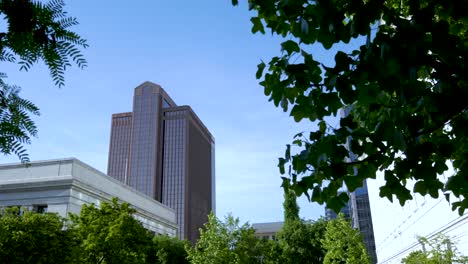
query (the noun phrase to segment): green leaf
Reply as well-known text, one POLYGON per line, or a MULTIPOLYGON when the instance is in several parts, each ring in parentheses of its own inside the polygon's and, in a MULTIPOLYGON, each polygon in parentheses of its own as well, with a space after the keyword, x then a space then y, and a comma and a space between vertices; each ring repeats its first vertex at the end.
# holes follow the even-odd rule
POLYGON ((322 120, 322 121, 319 122, 319 130, 322 134, 325 133, 326 127, 326 122, 322 120))
POLYGON ((292 160, 291 159, 290 151, 291 147, 290 143, 289 145, 288 143, 286 146, 285 156, 285 160, 288 161, 292 160))
POLYGON ((302 141, 303 140, 297 139, 293 141, 292 144, 300 147, 302 146, 302 141))
POLYGON ((397 149, 402 151, 406 151, 407 147, 403 134, 399 131, 396 131, 394 135, 394 145, 397 149))
POLYGON ((425 195, 427 194, 427 189, 426 185, 424 181, 419 181, 415 183, 413 190, 415 192, 417 192, 424 196, 425 195))
POLYGON ((335 69, 337 69, 339 71, 345 70, 349 68, 349 59, 347 54, 341 51, 339 51, 335 56, 335 69))
POLYGON ((262 77, 264 69, 265 69, 266 65, 263 61, 261 63, 257 65, 257 67, 256 78, 259 79, 262 77))
POLYGON ((284 166, 286 162, 287 161, 283 158, 279 158, 279 162, 278 166, 280 171, 280 174, 284 175, 283 174, 285 173, 285 169, 284 166))
POLYGON ((361 187, 363 183, 361 179, 355 176, 347 176, 343 178, 347 187, 348 191, 352 192, 358 188, 359 187, 361 187))
POLYGON ((264 34, 265 32, 264 27, 262 22, 260 18, 258 17, 253 17, 252 16, 251 21, 253 25, 252 30, 251 29, 252 33, 262 32, 260 33, 264 34))
POLYGON ((282 50, 287 52, 288 55, 291 55, 293 53, 301 51, 299 45, 295 42, 291 40, 288 40, 282 43, 281 44, 282 50))
POLYGON ((327 201, 326 207, 333 210, 334 212, 339 213, 341 209, 345 206, 349 199, 348 195, 345 193, 341 193, 340 195, 333 197, 327 201))

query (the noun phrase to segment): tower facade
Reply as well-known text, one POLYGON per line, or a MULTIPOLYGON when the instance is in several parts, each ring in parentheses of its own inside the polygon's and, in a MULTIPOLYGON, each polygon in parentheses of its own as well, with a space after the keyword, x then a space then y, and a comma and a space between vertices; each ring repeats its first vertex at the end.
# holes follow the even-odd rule
POLYGON ((353 192, 350 193, 350 202, 349 200, 351 211, 351 221, 354 228, 359 229, 363 237, 364 243, 366 247, 368 253, 371 258, 371 263, 377 263, 376 249, 372 218, 368 192, 367 183, 365 179, 363 182, 363 186, 358 188, 353 192))
POLYGON ((159 85, 150 82, 146 82, 135 88, 132 112, 113 114, 112 119, 108 167, 108 175, 117 179, 129 185, 137 190, 174 209, 176 214, 180 238, 195 241, 198 237, 198 228, 202 227, 207 221, 209 212, 215 209, 215 201, 214 138, 189 106, 178 106, 159 85))
MULTIPOLYGON (((341 211, 345 216, 346 219, 351 221, 352 226, 360 231, 363 236, 364 244, 373 264, 377 263, 377 258, 375 240, 373 228, 372 218, 370 205, 367 185, 367 181, 363 180, 362 186, 352 192, 348 193, 350 198, 347 204, 341 211)), ((353 153, 350 147, 350 142, 351 138, 348 138, 346 148, 348 149, 351 162, 356 161, 358 157, 353 153)), ((326 218, 329 220, 336 218, 336 213, 330 209, 325 209, 326 218)), ((353 108, 349 106, 341 110, 341 116, 346 117, 353 108)), ((357 173, 356 168, 355 169, 355 173, 357 173)))
MULTIPOLYGON (((372 219, 367 186, 365 179, 363 182, 363 186, 358 188, 353 192, 348 192, 348 195, 350 198, 347 204, 341 209, 340 213, 342 213, 345 219, 351 222, 352 227, 359 230, 363 237, 363 241, 366 248, 367 252, 371 259, 371 263, 375 264, 377 263, 377 259, 375 242, 372 219)), ((337 214, 331 209, 327 208, 325 210, 325 219, 330 220, 337 218, 337 214)))

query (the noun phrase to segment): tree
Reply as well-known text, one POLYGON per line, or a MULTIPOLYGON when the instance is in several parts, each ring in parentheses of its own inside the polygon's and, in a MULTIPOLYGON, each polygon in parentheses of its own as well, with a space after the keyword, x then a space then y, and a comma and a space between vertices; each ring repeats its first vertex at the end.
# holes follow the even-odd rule
POLYGON ((428 264, 430 263, 427 257, 427 254, 420 250, 418 250, 410 253, 407 257, 402 260, 402 263, 407 264, 428 264))
POLYGON ((161 264, 188 264, 187 253, 185 248, 189 246, 188 242, 184 240, 180 240, 175 237, 170 237, 166 235, 158 235, 153 238, 149 251, 147 255, 146 263, 161 264))
POLYGON ((341 263, 352 264, 370 264, 370 258, 367 253, 364 244, 362 236, 359 231, 351 227, 350 223, 344 219, 343 215, 339 214, 337 219, 332 220, 328 222, 322 243, 326 251, 325 257, 323 263, 326 264, 337 264, 341 263))
POLYGON ((28 114, 39 115, 39 109, 31 102, 20 97, 19 94, 20 89, 16 86, 11 86, 5 83, 2 78, 6 77, 0 73, 0 152, 4 154, 14 154, 18 156, 23 163, 29 160, 26 151, 22 146, 23 143, 30 144, 31 140, 30 136, 36 136, 38 130, 28 114))
POLYGON ((0 214, 0 258, 2 263, 14 264, 27 263, 75 263, 77 248, 79 242, 75 237, 73 231, 62 228, 66 225, 65 219, 53 213, 40 214, 28 211, 25 211, 23 215, 19 215, 19 208, 7 208, 4 212, 0 214))
POLYGON ((115 197, 111 203, 102 202, 99 209, 94 204, 88 205, 83 205, 80 215, 70 215, 73 225, 73 229, 81 243, 80 246, 82 254, 80 259, 84 263, 104 263, 108 264, 119 263, 145 263, 146 253, 151 245, 152 236, 132 215, 135 211, 126 203, 119 203, 115 197))
POLYGON ((300 209, 297 203, 297 197, 294 191, 295 190, 293 190, 289 188, 285 188, 284 191, 284 199, 285 199, 283 203, 284 213, 284 218, 285 224, 296 221, 300 220, 299 213, 300 209))
POLYGON ((283 227, 278 234, 279 243, 281 250, 281 261, 278 263, 315 263, 319 264, 323 263, 325 252, 321 242, 323 238, 327 224, 326 220, 320 219, 315 222, 305 221, 299 218, 299 207, 296 201, 296 195, 292 189, 287 188, 285 191, 284 211, 285 219, 283 227))
POLYGON ((261 261, 258 263, 265 264, 280 264, 285 263, 283 256, 283 250, 280 244, 277 240, 265 239, 259 239, 257 245, 259 254, 258 259, 261 261))
POLYGON ((261 259, 261 253, 258 249, 258 239, 254 237, 254 229, 247 224, 239 225, 239 219, 229 215, 227 216, 224 223, 217 219, 213 213, 210 213, 208 222, 204 228, 200 229, 200 238, 193 248, 187 247, 188 257, 191 264, 207 264, 260 263, 261 259))
POLYGON ((319 264, 323 263, 324 257, 326 252, 321 242, 323 238, 327 224, 327 222, 322 219, 312 222, 304 221, 304 220, 292 222, 284 225, 278 236, 282 254, 280 263, 304 263, 319 264))
POLYGON ((395 195, 402 205, 413 196, 406 185, 409 179, 416 181, 412 192, 437 198, 440 190, 451 192, 460 199, 452 203, 453 210, 458 209, 461 215, 468 206, 468 101, 466 57, 468 51, 465 2, 453 0, 353 1, 346 0, 318 1, 249 0, 249 7, 257 12, 252 19, 252 32, 265 33, 265 27, 273 33, 288 39, 281 44, 282 54, 272 58, 268 64, 260 62, 256 75, 270 100, 285 111, 289 111, 296 122, 305 119, 317 124, 317 131, 297 134, 292 144, 300 149, 296 155, 292 155, 288 144, 285 156, 279 160, 280 173, 285 174, 285 165, 293 168, 284 181, 291 181, 298 195, 304 194, 311 200, 338 211, 348 199, 347 194, 337 195, 344 183, 351 192, 362 184, 363 179, 376 177, 378 171, 384 172, 386 183, 380 189, 380 195, 392 201, 395 195), (321 43, 325 49, 336 48, 335 65, 326 65, 315 58, 309 51, 314 43, 321 43), (348 112, 335 129, 326 122, 337 115, 341 108, 348 112), (438 176, 445 172, 452 174, 444 184, 438 176), (446 163, 451 162, 454 169, 450 171, 446 163), (365 43, 357 48, 357 43, 365 43))
MULTIPOLYGON (((67 16, 67 13, 63 10, 64 0, 52 0, 45 4, 41 1, 19 0, 1 0, 0 5, 0 14, 4 19, 7 25, 7 32, 0 32, 0 62, 17 62, 20 66, 20 70, 28 70, 41 59, 49 69, 52 79, 59 87, 64 86, 65 82, 64 76, 66 69, 74 63, 81 68, 85 67, 87 63, 79 48, 84 48, 88 46, 85 40, 68 28, 78 24, 75 18, 67 16)), ((36 128, 29 115, 39 115, 39 109, 30 102, 19 97, 19 87, 5 84, 6 73, 0 73, 0 152, 4 154, 16 154, 23 163, 30 160, 22 144, 30 144, 30 137, 37 134, 36 128)))
POLYGON ((464 263, 468 263, 468 256, 464 256, 459 253, 455 245, 449 237, 443 234, 439 234, 434 237, 435 238, 429 239, 420 236, 419 240, 423 247, 423 250, 417 250, 412 252, 406 257, 402 259, 402 263, 407 264, 441 264, 464 263))

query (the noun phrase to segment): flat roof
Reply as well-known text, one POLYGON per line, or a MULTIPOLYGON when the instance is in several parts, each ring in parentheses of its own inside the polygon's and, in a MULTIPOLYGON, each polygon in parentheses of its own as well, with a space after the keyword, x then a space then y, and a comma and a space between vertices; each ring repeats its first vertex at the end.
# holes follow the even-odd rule
POLYGON ((256 233, 275 233, 279 231, 283 226, 284 222, 267 222, 265 223, 253 223, 252 226, 256 231, 256 233))
POLYGON ((133 207, 162 219, 166 222, 175 224, 176 220, 175 211, 171 208, 165 205, 121 182, 107 175, 79 160, 75 158, 63 158, 50 160, 34 161, 27 163, 20 163, 0 164, 0 191, 10 191, 23 188, 30 188, 53 185, 62 182, 71 182, 99 192, 111 197, 116 197, 120 200, 128 203, 133 207))

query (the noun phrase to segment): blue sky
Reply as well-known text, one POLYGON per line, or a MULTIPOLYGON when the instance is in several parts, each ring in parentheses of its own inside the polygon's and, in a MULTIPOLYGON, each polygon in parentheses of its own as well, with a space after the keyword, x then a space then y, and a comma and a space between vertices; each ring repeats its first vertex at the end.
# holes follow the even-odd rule
MULTIPOLYGON (((31 100, 41 109, 41 116, 36 119, 39 130, 39 136, 28 149, 32 160, 75 157, 106 173, 111 113, 131 111, 133 89, 146 80, 160 84, 179 105, 190 105, 212 133, 216 141, 216 169, 217 215, 221 217, 231 212, 243 221, 255 222, 281 221, 283 216, 281 180, 277 167, 277 158, 283 155, 286 145, 297 132, 315 129, 314 125, 306 122, 298 124, 267 100, 255 77, 256 65, 262 60, 267 61, 272 57, 280 54, 280 39, 269 35, 252 35, 249 18, 254 14, 248 11, 244 0, 238 7, 232 7, 230 0, 190 1, 135 1, 130 5, 128 1, 110 1, 72 0, 67 2, 66 10, 81 23, 73 29, 89 41, 90 47, 83 52, 89 65, 84 71, 73 67, 66 72, 66 86, 60 89, 54 86, 47 69, 41 64, 37 64, 28 72, 20 72, 18 65, 2 63, 2 72, 9 74, 8 82, 22 87, 22 96, 31 100)), ((383 181, 378 180, 369 182, 370 193, 377 244, 382 241, 415 210, 393 205, 378 197, 378 187, 383 181)), ((443 201, 430 212, 439 212, 433 218, 423 217, 430 222, 424 225, 416 224, 423 230, 412 231, 404 241, 400 234, 401 241, 380 253, 379 257, 389 255, 406 245, 406 241, 414 240, 414 233, 424 235, 455 215, 443 201)), ((300 199, 301 217, 315 219, 324 213, 323 207, 300 199)), ((330 65, 334 62, 331 53, 318 46, 312 49, 314 57, 330 65)), ((1 156, 2 163, 17 161, 16 157, 1 156)), ((429 206, 421 208, 417 213, 423 214, 429 206)), ((429 202, 438 202, 426 198, 429 202)))

